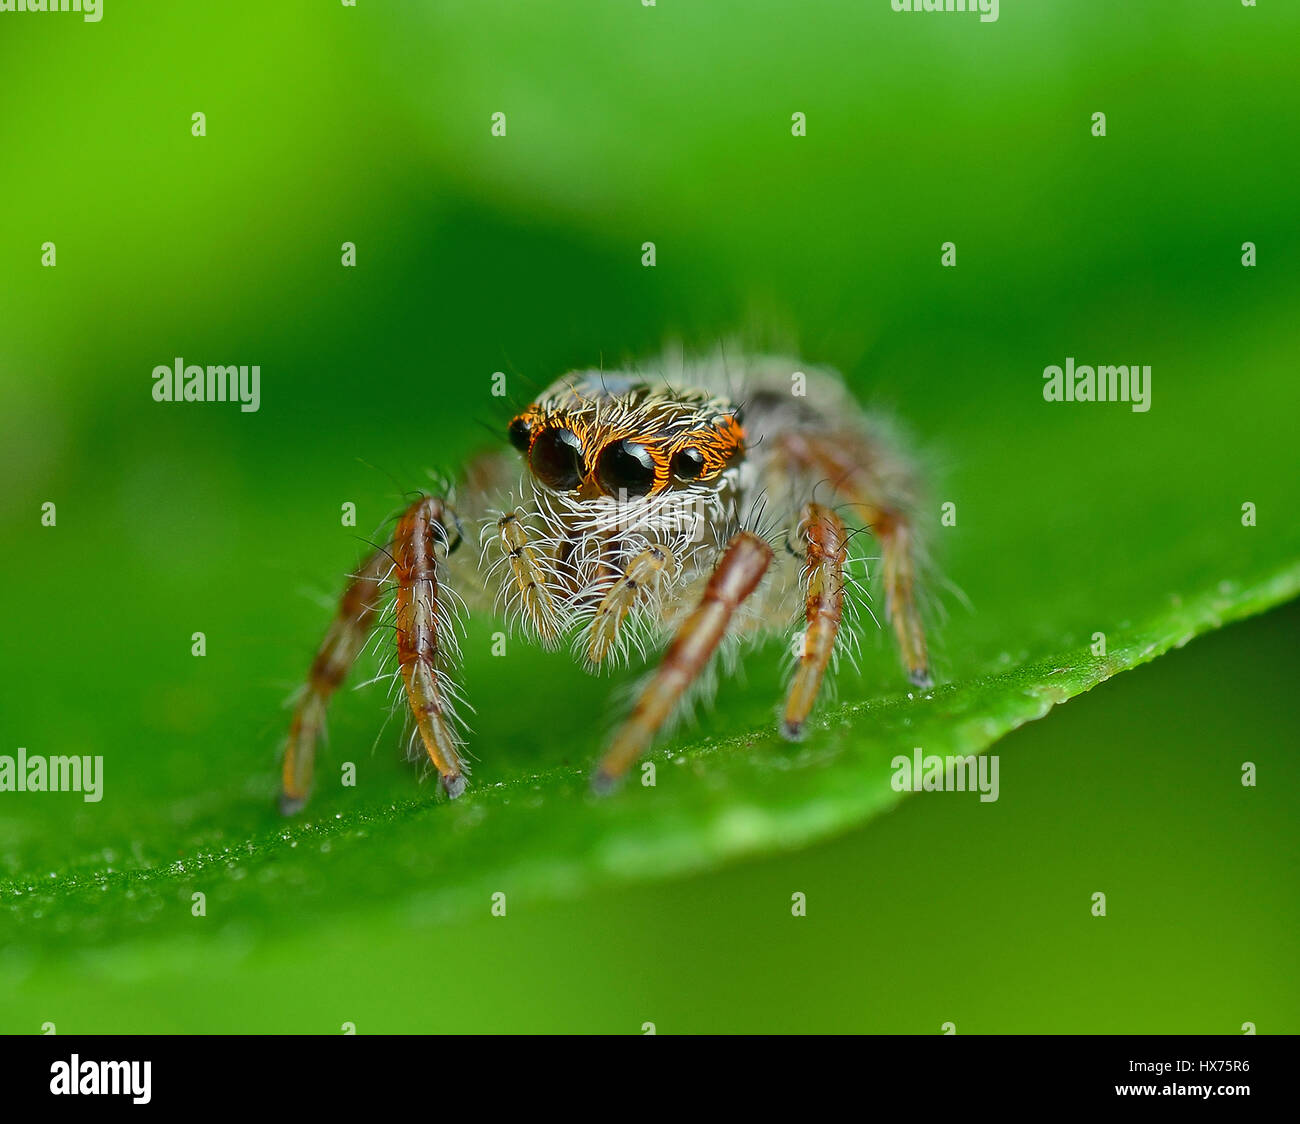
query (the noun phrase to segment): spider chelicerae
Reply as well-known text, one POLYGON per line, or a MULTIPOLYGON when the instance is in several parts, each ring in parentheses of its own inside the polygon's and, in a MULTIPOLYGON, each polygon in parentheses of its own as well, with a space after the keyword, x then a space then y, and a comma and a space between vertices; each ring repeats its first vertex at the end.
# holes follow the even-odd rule
POLYGON ((377 634, 397 637, 395 674, 414 722, 413 747, 433 764, 449 797, 463 793, 468 771, 457 675, 464 612, 504 614, 516 631, 546 648, 569 644, 576 660, 593 671, 663 652, 611 739, 592 777, 598 792, 615 786, 675 714, 715 688, 717 658, 732 659, 742 644, 780 633, 792 638, 793 667, 779 722, 784 737, 798 739, 841 653, 853 658, 859 638, 859 578, 874 539, 885 613, 912 684, 927 688, 932 681, 915 591, 918 566, 915 472, 885 431, 857 406, 834 373, 768 357, 730 358, 666 359, 631 372, 579 371, 561 377, 508 423, 509 449, 475 459, 446 494, 421 496, 399 517, 393 537, 354 573, 295 705, 283 766, 282 811, 294 814, 307 800, 328 701, 386 615, 392 627, 377 634))

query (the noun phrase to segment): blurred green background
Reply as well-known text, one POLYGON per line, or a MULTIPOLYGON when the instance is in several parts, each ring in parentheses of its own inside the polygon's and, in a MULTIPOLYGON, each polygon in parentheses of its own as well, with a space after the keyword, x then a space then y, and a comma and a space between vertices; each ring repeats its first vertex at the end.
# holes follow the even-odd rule
MULTIPOLYGON (((886 0, 791 5, 620 1, 155 5, 108 0, 98 25, 70 15, 0 14, 0 69, 11 95, 0 117, 0 575, 8 592, 0 665, 0 752, 104 754, 106 800, 0 795, 0 1031, 313 1031, 615 1030, 902 1031, 1216 1031, 1300 1029, 1297 933, 1296 606, 1230 628, 1114 683, 1002 742, 1002 801, 917 796, 869 827, 808 849, 663 882, 584 890, 496 918, 446 917, 420 896, 439 881, 439 831, 441 806, 422 820, 421 847, 380 827, 333 858, 267 855, 283 700, 305 669, 340 581, 403 493, 483 446, 510 408, 488 392, 496 370, 520 399, 565 369, 650 355, 675 336, 702 347, 736 336, 841 368, 865 400, 896 413, 913 433, 959 526, 935 534, 938 562, 972 607, 948 591, 937 666, 950 683, 1053 654, 1197 590, 1256 577, 1298 557, 1296 184, 1300 179, 1300 9, 1274 3, 1002 3, 1001 19, 892 13, 886 0), (190 919, 183 870, 166 905, 124 883, 32 907, 33 882, 147 870, 258 839, 257 860, 220 868, 232 904, 255 883, 257 907, 190 919), (1041 369, 1065 359, 1153 365, 1153 410, 1043 403, 1041 369), (174 359, 262 366, 262 409, 153 403, 150 371, 174 359), (1239 785, 1241 761, 1259 763, 1260 787, 1239 785), (1088 916, 1093 891, 1109 893, 1109 917, 1088 916), (790 918, 792 892, 809 894, 808 918, 790 918), (957 243, 958 268, 939 268, 944 241, 957 243), (44 501, 58 503, 58 528, 39 526, 44 501), (207 633, 208 657, 190 657, 192 631, 207 633), (1259 266, 1241 268, 1242 242, 1258 244, 1259 266), (342 502, 357 503, 358 528, 340 526, 342 502), (1258 504, 1259 527, 1241 528, 1245 500, 1258 504), (342 242, 357 244, 357 268, 340 267, 342 242), (44 242, 57 243, 58 267, 40 268, 44 242), (642 242, 656 242, 658 266, 641 267, 642 242), (356 890, 369 869, 386 894, 356 890)), ((480 622, 465 647, 482 787, 593 760, 609 684, 519 647, 491 662, 480 622)), ((414 780, 376 690, 339 698, 326 762, 364 761, 361 789, 316 797, 321 817, 434 798, 414 780)), ((705 736, 770 727, 776 658, 724 692, 705 736)), ((888 645, 869 643, 863 678, 840 684, 848 700, 901 695, 888 645)))

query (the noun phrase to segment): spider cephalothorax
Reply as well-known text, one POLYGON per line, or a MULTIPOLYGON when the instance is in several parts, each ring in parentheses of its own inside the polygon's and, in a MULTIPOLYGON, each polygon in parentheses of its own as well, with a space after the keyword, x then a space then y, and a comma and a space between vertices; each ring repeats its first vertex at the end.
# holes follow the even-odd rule
POLYGON ((558 492, 573 492, 585 500, 601 495, 632 498, 673 490, 721 487, 725 471, 744 455, 744 433, 732 403, 703 389, 654 386, 629 376, 587 372, 563 380, 510 422, 510 442, 525 455, 530 471, 541 484, 558 492))
POLYGON ((711 554, 739 522, 740 480, 744 464, 744 431, 729 400, 697 386, 675 389, 629 376, 591 372, 566 376, 509 423, 510 440, 524 460, 523 505, 500 513, 483 527, 484 565, 501 604, 527 635, 550 647, 591 621, 581 655, 590 667, 622 661, 658 592, 677 572, 694 567, 701 553, 711 554), (514 581, 494 581, 508 569, 514 581))
POLYGON ((388 546, 376 552, 352 579, 296 709, 284 763, 282 808, 299 809, 309 793, 314 753, 327 702, 386 607, 392 611, 399 675, 422 747, 452 797, 464 789, 463 728, 456 716, 460 608, 497 610, 526 636, 549 648, 566 641, 590 671, 663 649, 664 655, 614 736, 594 778, 599 789, 614 784, 693 694, 712 687, 711 667, 745 640, 802 629, 780 729, 797 739, 840 653, 852 656, 857 642, 853 572, 865 559, 854 552, 855 528, 869 530, 879 547, 885 608, 913 683, 929 685, 928 657, 914 594, 916 559, 911 471, 828 372, 807 372, 779 359, 755 359, 728 365, 715 358, 629 373, 579 372, 563 377, 508 422, 507 437, 516 452, 492 454, 470 465, 456 496, 425 496, 406 509, 388 546), (480 550, 455 550, 471 526, 478 526, 480 550))

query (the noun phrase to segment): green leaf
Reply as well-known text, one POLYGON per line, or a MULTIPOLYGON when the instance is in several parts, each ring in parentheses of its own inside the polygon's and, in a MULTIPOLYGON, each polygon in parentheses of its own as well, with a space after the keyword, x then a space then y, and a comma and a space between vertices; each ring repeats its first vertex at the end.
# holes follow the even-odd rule
MULTIPOLYGON (((432 785, 397 801, 320 797, 305 822, 285 821, 233 839, 223 831, 193 833, 168 861, 118 863, 109 852, 47 877, 19 876, 0 885, 8 916, 81 944, 186 931, 188 911, 180 906, 195 890, 205 893, 207 909, 226 920, 261 919, 277 927, 298 925, 323 909, 348 911, 401 904, 408 917, 430 923, 481 910, 492 893, 504 889, 515 906, 621 883, 697 871, 740 857, 801 846, 868 821, 904 798, 892 785, 891 759, 919 747, 940 756, 980 754, 1007 732, 1045 715, 1053 707, 1210 630, 1300 594, 1300 563, 1259 579, 1172 598, 1145 618, 1108 634, 1106 656, 1092 655, 1086 638, 1046 659, 1031 659, 923 693, 892 694, 830 708, 806 743, 791 748, 767 730, 689 740, 652 756, 659 780, 652 789, 633 785, 613 798, 595 799, 587 792, 588 766, 543 763, 531 774, 477 786, 455 803, 436 799, 432 785)), ((247 806, 223 809, 230 822, 249 821, 247 806)), ((253 786, 269 809, 271 786, 253 786)))

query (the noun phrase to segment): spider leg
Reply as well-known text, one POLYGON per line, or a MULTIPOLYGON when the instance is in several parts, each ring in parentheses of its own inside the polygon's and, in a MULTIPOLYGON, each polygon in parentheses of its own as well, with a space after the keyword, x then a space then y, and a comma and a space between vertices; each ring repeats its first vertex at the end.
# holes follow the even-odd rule
POLYGON ((442 519, 451 515, 441 500, 428 496, 414 503, 401 518, 392 547, 372 554, 345 589, 334 620, 312 664, 305 688, 295 708, 283 762, 280 810, 288 816, 301 810, 310 795, 316 747, 322 732, 327 705, 362 650, 380 612, 386 583, 395 576, 398 584, 396 604, 399 664, 406 691, 422 740, 450 795, 459 795, 464 786, 463 770, 456 752, 456 740, 448 726, 436 665, 439 653, 437 553, 446 551, 447 535, 442 519))
POLYGON ((524 615, 534 631, 539 642, 546 648, 556 647, 562 631, 559 612, 547 583, 548 577, 533 547, 529 545, 528 533, 517 512, 508 512, 498 520, 498 536, 501 546, 506 552, 519 594, 524 615))
POLYGON ((395 539, 396 615, 399 669, 420 737, 448 795, 454 799, 465 790, 465 770, 458 752, 459 741, 449 723, 450 716, 439 676, 447 621, 439 617, 439 571, 450 541, 445 523, 450 519, 450 511, 440 498, 428 497, 411 506, 399 522, 395 539))
POLYGON ((594 774, 593 785, 598 792, 607 792, 620 780, 645 749, 679 702, 692 681, 699 675, 719 646, 738 607, 755 590, 774 557, 768 544, 749 531, 735 534, 708 581, 698 606, 681 622, 654 675, 641 692, 628 718, 624 721, 594 774))
POLYGON ((924 632, 914 595, 915 565, 912 525, 899 511, 879 510, 867 522, 882 545, 884 585, 887 615, 893 625, 903 661, 912 684, 926 690, 933 686, 924 632))
POLYGON ((791 740, 798 740, 802 735, 804 724, 815 703, 835 646, 843 613, 844 589, 844 569, 847 556, 847 533, 843 522, 835 512, 821 504, 809 503, 802 508, 798 534, 804 549, 803 585, 805 592, 805 631, 802 651, 789 689, 781 727, 782 735, 791 740))
POLYGON ((296 814, 306 803, 311 790, 316 746, 324 727, 325 714, 331 696, 342 682, 363 647, 379 613, 384 582, 393 563, 385 551, 375 551, 344 590, 335 618, 311 665, 307 682, 295 707, 282 766, 282 789, 278 804, 284 815, 296 814))
POLYGON ((587 651, 587 659, 591 665, 599 665, 617 641, 622 624, 640 596, 651 590, 665 574, 671 574, 676 567, 676 559, 668 547, 650 546, 637 555, 603 596, 590 627, 587 651))
POLYGON ((886 613, 894 631, 904 665, 913 684, 924 689, 932 686, 925 635, 914 593, 917 563, 914 525, 898 493, 900 485, 887 483, 887 474, 878 470, 883 454, 858 435, 816 435, 795 431, 776 438, 779 461, 821 475, 836 491, 850 501, 881 546, 886 613))

